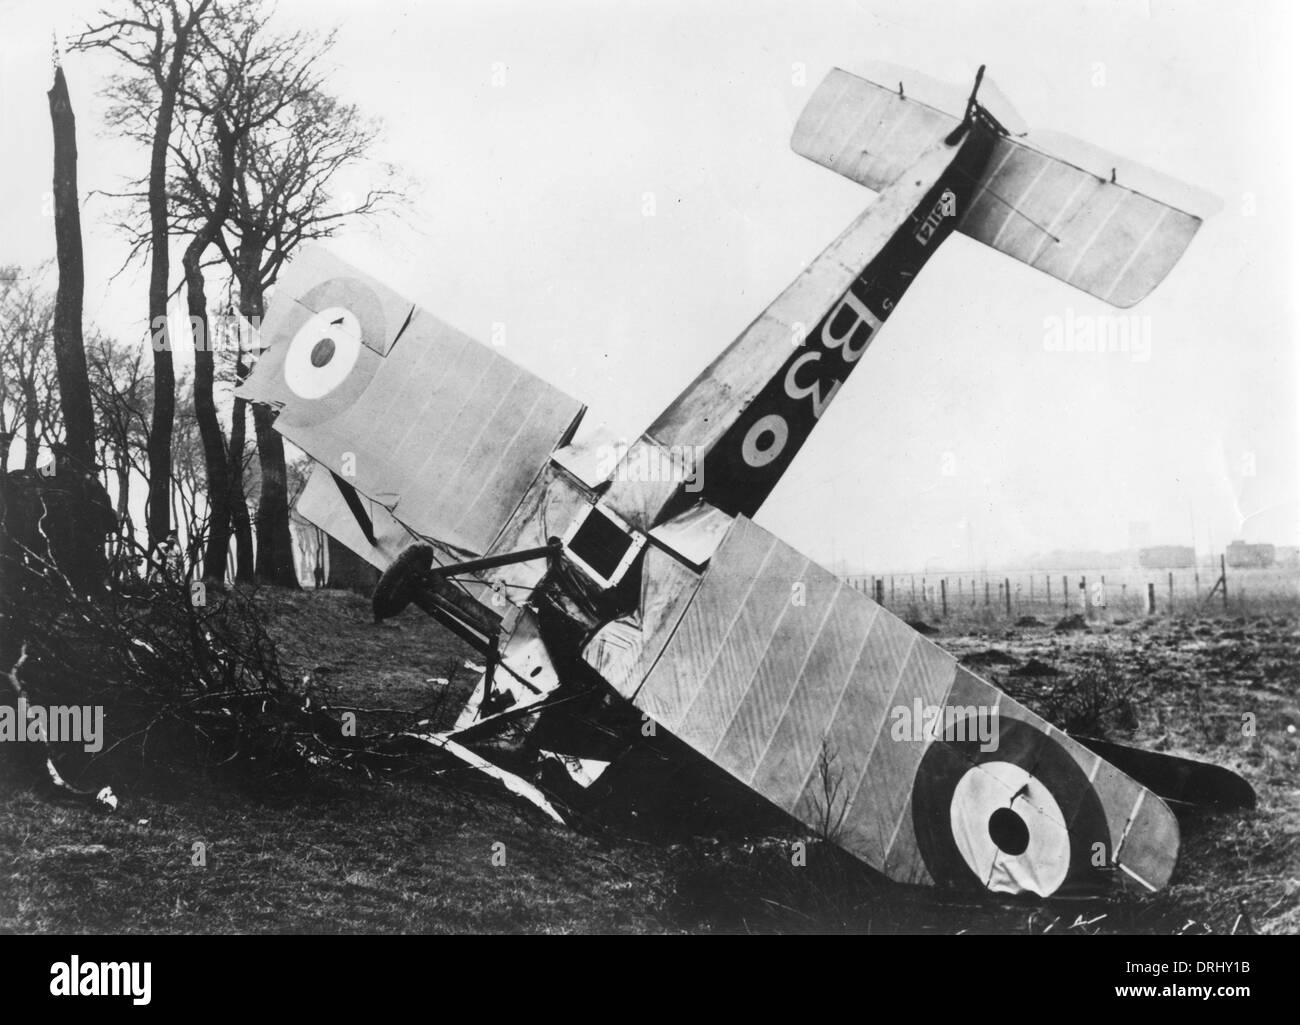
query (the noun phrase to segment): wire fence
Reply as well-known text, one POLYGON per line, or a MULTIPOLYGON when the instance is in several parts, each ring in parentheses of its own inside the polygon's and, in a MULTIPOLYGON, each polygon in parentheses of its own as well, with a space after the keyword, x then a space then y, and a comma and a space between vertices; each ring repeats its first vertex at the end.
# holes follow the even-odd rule
POLYGON ((1239 568, 1202 566, 1172 570, 1136 569, 1026 571, 971 571, 946 573, 849 575, 847 583, 900 615, 940 618, 967 617, 1011 621, 1028 616, 1047 621, 1079 613, 1087 619, 1108 620, 1156 615, 1217 615, 1285 614, 1300 609, 1300 567, 1239 568))

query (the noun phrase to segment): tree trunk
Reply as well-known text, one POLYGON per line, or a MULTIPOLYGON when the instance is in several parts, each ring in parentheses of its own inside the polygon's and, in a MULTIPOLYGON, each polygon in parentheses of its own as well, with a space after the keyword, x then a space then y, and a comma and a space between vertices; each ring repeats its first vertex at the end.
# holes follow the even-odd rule
POLYGON ((175 410, 175 379, 166 308, 170 267, 168 247, 169 235, 167 185, 167 156, 177 97, 191 33, 199 12, 195 11, 183 25, 178 18, 173 20, 175 36, 166 75, 158 79, 159 105, 153 133, 148 186, 151 263, 149 294, 149 324, 153 339, 154 363, 154 400, 147 449, 149 471, 147 521, 149 548, 156 548, 171 532, 169 493, 171 485, 171 450, 175 410))
POLYGON ((379 571, 336 539, 327 535, 328 559, 328 573, 325 586, 329 588, 346 589, 369 593, 378 581, 379 571))
POLYGON ((325 586, 325 554, 326 536, 320 528, 311 528, 314 539, 313 560, 313 583, 316 590, 325 586))
MULTIPOLYGON (((234 578, 237 582, 250 583, 255 579, 255 560, 252 527, 244 487, 244 451, 246 439, 247 401, 237 397, 233 405, 228 464, 231 495, 229 510, 236 543, 236 564, 234 578)), ((247 376, 248 369, 241 355, 237 365, 237 379, 241 381, 247 376)))
POLYGON ((255 404, 252 409, 257 441, 261 484, 256 524, 257 555, 256 568, 258 579, 268 583, 294 588, 299 586, 294 560, 288 506, 287 473, 282 436, 273 428, 274 416, 269 408, 261 404, 255 404))
POLYGON ((89 472, 94 466, 94 421, 82 328, 84 277, 82 243, 77 186, 77 157, 75 119, 62 67, 56 67, 53 86, 48 93, 54 140, 53 190, 58 279, 53 325, 53 342, 67 450, 89 472))
POLYGON ((217 197, 211 212, 189 243, 183 257, 187 294, 187 304, 193 336, 195 360, 194 387, 195 413, 204 455, 209 510, 208 531, 203 567, 203 578, 217 583, 224 583, 226 559, 230 539, 232 490, 224 440, 221 431, 214 399, 214 347, 207 310, 204 279, 201 265, 202 257, 227 218, 233 198, 235 138, 218 116, 215 122, 220 180, 217 197))
MULTIPOLYGON (((299 588, 295 564, 288 506, 288 487, 283 440, 273 426, 275 414, 263 404, 253 404, 253 415, 260 471, 260 492, 256 520, 256 575, 260 581, 290 588, 299 588)), ((250 322, 260 327, 264 304, 260 276, 261 250, 246 243, 240 259, 245 261, 245 272, 240 275, 241 313, 250 322)))
POLYGON ((119 556, 125 544, 133 551, 135 542, 135 532, 129 509, 129 491, 130 465, 120 453, 115 461, 115 471, 117 483, 117 497, 116 512, 120 536, 118 546, 119 556))
POLYGON ((34 384, 29 380, 22 383, 24 398, 25 415, 24 422, 24 469, 28 471, 36 470, 39 451, 38 428, 39 406, 34 384))
POLYGON ((232 489, 224 439, 220 427, 213 393, 214 371, 214 357, 206 313, 196 313, 196 309, 203 310, 206 302, 202 277, 196 261, 191 282, 191 271, 187 266, 187 299, 196 336, 202 327, 202 337, 196 337, 194 383, 195 413, 203 448, 209 509, 209 523, 203 565, 203 579, 220 584, 224 582, 226 557, 230 542, 232 489))

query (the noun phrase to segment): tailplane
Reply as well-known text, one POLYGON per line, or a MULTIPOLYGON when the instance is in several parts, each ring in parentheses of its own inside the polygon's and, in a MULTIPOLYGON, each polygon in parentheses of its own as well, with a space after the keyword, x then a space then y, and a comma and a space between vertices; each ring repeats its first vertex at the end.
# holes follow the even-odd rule
POLYGON ((870 72, 878 81, 834 68, 807 103, 795 129, 791 147, 798 153, 878 192, 892 182, 938 137, 957 129, 973 107, 992 116, 1004 131, 979 181, 973 202, 959 214, 958 231, 1115 306, 1125 308, 1139 302, 1169 273, 1206 217, 1219 209, 1217 200, 1186 185, 1067 136, 1054 133, 1031 133, 990 82, 983 83, 978 100, 962 101, 961 93, 909 72, 910 79, 876 65, 870 72))

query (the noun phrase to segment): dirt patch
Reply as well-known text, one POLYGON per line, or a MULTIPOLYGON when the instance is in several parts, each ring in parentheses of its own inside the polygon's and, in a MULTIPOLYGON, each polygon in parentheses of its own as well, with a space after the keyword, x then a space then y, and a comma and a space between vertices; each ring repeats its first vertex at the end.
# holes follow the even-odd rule
POLYGON ((1088 625, 1085 619, 1079 614, 1075 614, 1064 618, 1057 622, 1053 628, 1056 633, 1065 633, 1082 632, 1088 630, 1088 625))
POLYGON ((961 659, 962 663, 975 668, 994 666, 1014 666, 1018 664, 1015 657, 997 649, 987 649, 965 655, 961 659))
POLYGON ((1010 671, 1010 675, 1024 677, 1045 677, 1062 675, 1060 670, 1036 658, 1031 658, 1026 664, 1010 671))

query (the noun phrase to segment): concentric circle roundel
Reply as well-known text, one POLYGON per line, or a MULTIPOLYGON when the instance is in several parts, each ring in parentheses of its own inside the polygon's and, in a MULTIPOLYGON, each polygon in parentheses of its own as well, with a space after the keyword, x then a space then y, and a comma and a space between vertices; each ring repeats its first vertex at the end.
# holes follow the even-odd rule
POLYGON ((364 392, 380 362, 379 354, 390 337, 380 298, 363 281, 348 277, 338 277, 322 282, 301 296, 278 336, 284 339, 281 373, 292 399, 281 412, 287 423, 316 424, 342 413, 364 392))
POLYGON ((284 364, 284 375, 287 386, 300 398, 314 400, 329 394, 345 381, 354 368, 362 346, 360 326, 354 313, 344 308, 333 306, 311 315, 290 341, 284 364))
POLYGON ((928 749, 918 768, 913 791, 913 823, 921 855, 937 884, 1015 894, 1034 893, 1044 897, 1080 889, 1095 890, 1099 865, 1109 859, 1109 832, 1102 803, 1081 768, 1064 748, 1030 723, 985 712, 996 717, 996 745, 981 744, 980 736, 989 737, 988 722, 981 734, 974 717, 956 720, 928 749))

